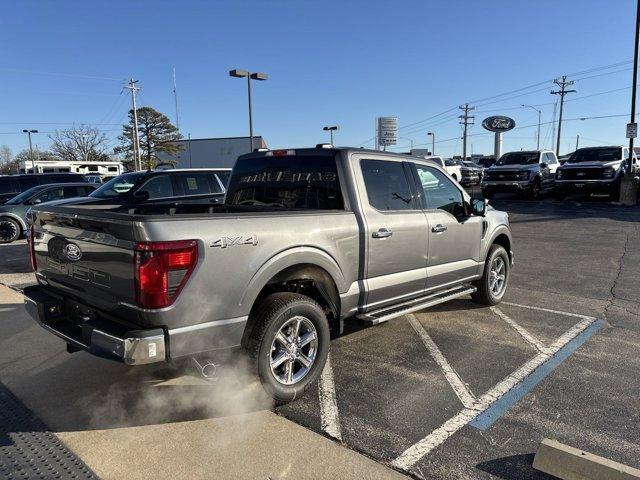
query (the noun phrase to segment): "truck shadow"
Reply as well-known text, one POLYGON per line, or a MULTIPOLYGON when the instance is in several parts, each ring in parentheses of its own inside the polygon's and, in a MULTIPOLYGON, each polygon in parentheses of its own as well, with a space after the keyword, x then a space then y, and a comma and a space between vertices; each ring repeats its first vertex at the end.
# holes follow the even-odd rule
POLYGON ((523 480, 552 480, 556 478, 540 471, 534 469, 532 465, 535 454, 522 454, 499 458, 479 463, 475 466, 480 470, 498 478, 509 480, 517 478, 523 480))

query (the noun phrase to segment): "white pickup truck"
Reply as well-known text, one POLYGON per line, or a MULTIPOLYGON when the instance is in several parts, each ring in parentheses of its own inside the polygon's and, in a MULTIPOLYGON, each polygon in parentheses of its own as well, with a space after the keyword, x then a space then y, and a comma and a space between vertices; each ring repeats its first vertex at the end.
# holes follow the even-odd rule
POLYGON ((461 166, 454 162, 445 160, 439 156, 426 156, 425 159, 433 162, 444 169, 453 179, 459 182, 461 180, 462 176, 461 166))

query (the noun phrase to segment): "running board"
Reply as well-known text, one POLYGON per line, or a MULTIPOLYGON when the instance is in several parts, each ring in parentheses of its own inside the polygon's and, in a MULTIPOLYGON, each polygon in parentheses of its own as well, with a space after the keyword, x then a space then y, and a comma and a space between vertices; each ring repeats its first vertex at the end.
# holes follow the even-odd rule
POLYGON ((477 288, 467 285, 458 286, 423 297, 422 297, 398 304, 386 307, 363 314, 357 315, 357 318, 361 320, 368 325, 375 325, 403 315, 437 305, 462 296, 474 293, 477 288))

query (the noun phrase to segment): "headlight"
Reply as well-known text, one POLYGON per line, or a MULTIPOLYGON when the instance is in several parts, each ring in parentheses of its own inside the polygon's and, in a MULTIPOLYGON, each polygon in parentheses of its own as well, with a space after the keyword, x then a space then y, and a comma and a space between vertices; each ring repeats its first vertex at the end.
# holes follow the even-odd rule
POLYGON ((559 168, 556 172, 556 177, 557 179, 561 179, 563 175, 563 171, 560 169, 559 168))
POLYGON ((529 179, 531 171, 523 171, 519 173, 519 178, 525 180, 529 179))
POLYGON ((614 168, 610 167, 604 169, 603 174, 602 174, 604 178, 610 178, 614 176, 616 170, 614 168))

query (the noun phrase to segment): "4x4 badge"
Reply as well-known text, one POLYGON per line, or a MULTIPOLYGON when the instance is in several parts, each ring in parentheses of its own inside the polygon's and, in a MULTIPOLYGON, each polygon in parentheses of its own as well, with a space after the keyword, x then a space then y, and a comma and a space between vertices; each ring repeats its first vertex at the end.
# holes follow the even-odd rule
POLYGON ((258 243, 257 235, 252 235, 248 236, 224 236, 210 242, 210 247, 215 247, 226 248, 232 246, 251 245, 256 246, 258 243))

